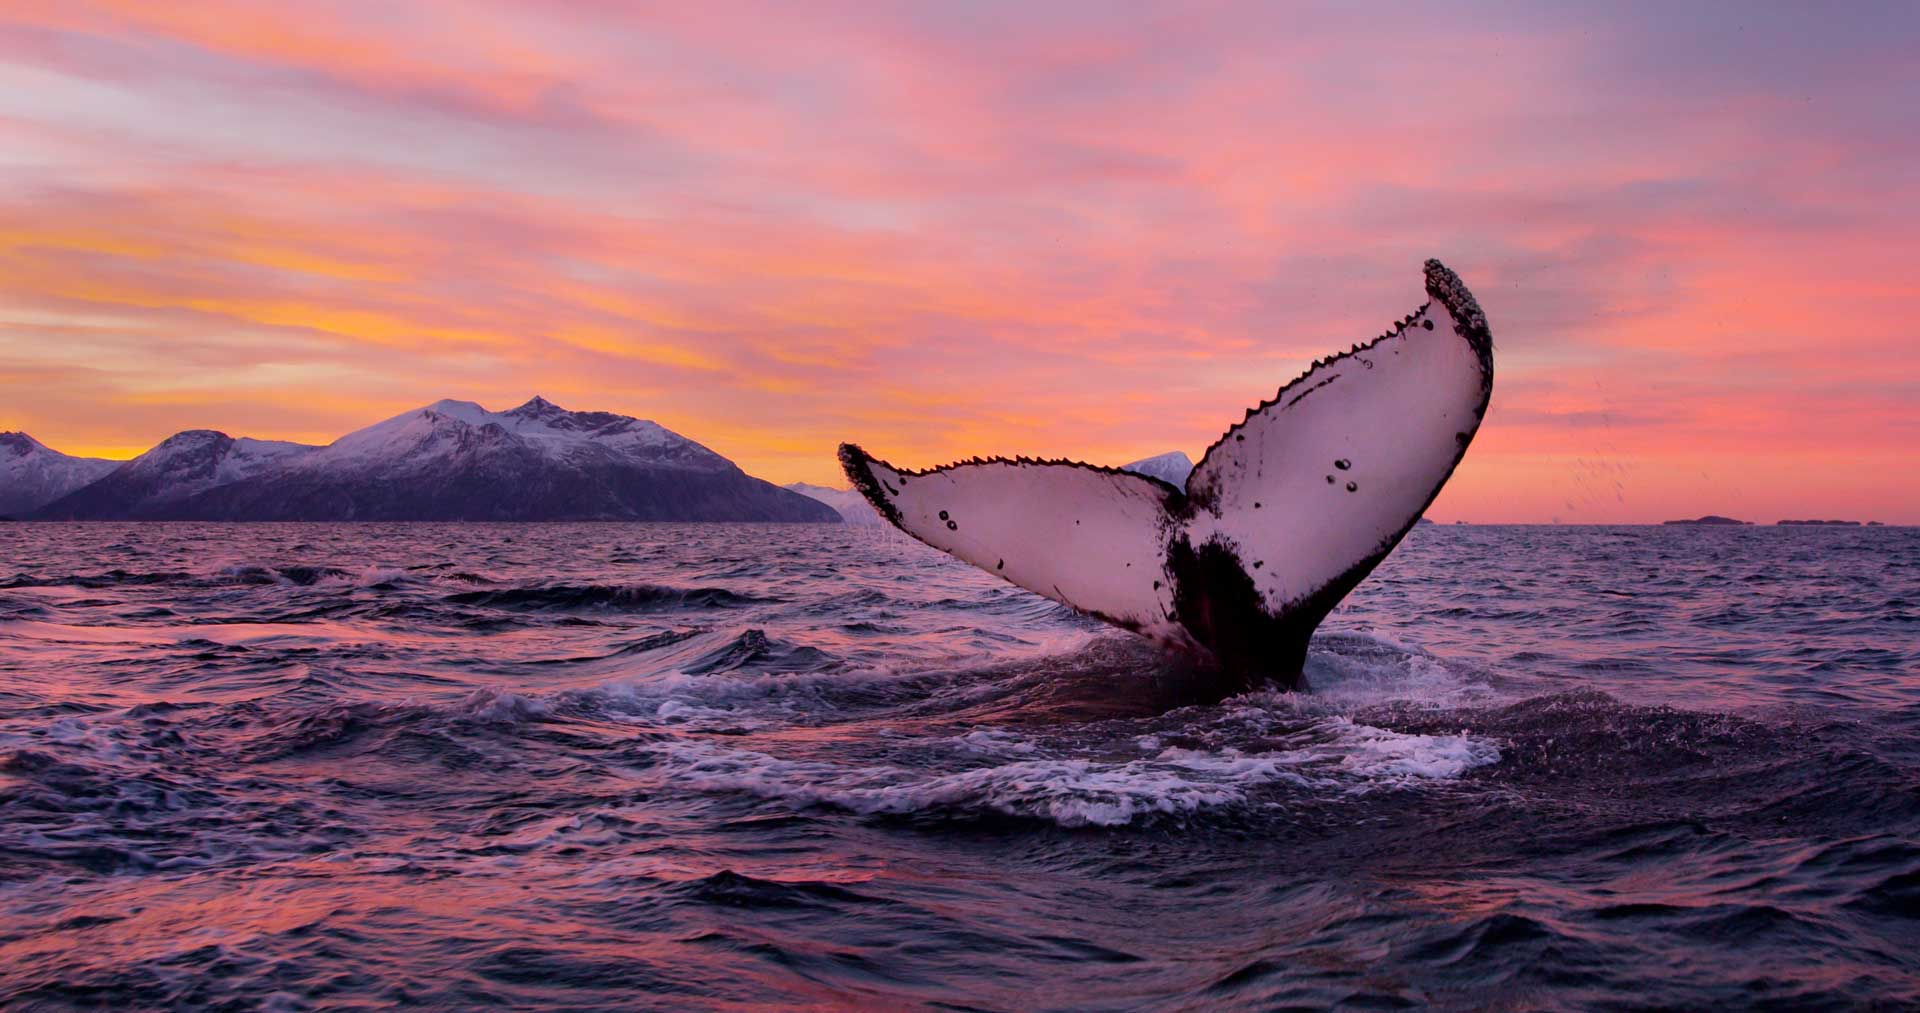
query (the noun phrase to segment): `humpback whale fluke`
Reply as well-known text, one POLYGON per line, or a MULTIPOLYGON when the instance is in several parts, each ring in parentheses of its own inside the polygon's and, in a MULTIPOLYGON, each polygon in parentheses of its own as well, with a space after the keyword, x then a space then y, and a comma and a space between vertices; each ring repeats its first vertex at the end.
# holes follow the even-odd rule
POLYGON ((1311 633, 1328 613, 1393 549, 1429 506, 1466 452, 1489 404, 1493 372, 1491 335, 1479 305, 1457 276, 1435 259, 1424 264, 1428 302, 1375 339, 1315 364, 1228 429, 1195 466, 1183 488, 1140 474, 1064 460, 981 458, 922 471, 893 467, 849 443, 840 446, 840 461, 853 483, 887 520, 920 540, 1055 601, 1157 640, 1212 656, 1234 691, 1268 680, 1297 688, 1311 633))

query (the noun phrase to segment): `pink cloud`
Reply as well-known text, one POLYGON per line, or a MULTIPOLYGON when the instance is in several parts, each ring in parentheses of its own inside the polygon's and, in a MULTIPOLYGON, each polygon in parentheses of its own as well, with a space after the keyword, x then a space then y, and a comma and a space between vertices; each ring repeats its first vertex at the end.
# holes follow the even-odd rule
POLYGON ((1920 90, 1895 30, 1761 17, 1739 37, 1623 17, 1572 23, 1547 10, 1389 18, 1226 4, 1138 11, 962 5, 777 7, 496 4, 10 5, 0 11, 0 84, 32 83, 0 102, 0 208, 0 423, 72 449, 136 447, 191 425, 314 439, 443 395, 511 403, 531 394, 656 417, 774 479, 834 480, 833 443, 855 436, 915 465, 984 451, 1121 460, 1175 447, 1197 454, 1226 423, 1323 352, 1366 337, 1416 302, 1419 260, 1443 255, 1474 284, 1494 318, 1501 373, 1489 428, 1437 509, 1476 519, 1656 520, 1675 512, 1851 513, 1919 521, 1920 481, 1906 466, 1920 397, 1920 350, 1903 338, 1916 210, 1912 132, 1894 128, 1920 90), (1678 32, 1698 58, 1649 66, 1678 32))

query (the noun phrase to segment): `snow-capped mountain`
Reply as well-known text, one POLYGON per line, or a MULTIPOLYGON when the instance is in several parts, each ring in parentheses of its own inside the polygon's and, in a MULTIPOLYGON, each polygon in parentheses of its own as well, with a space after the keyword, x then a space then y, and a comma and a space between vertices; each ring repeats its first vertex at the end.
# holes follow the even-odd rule
POLYGON ((227 453, 213 469, 176 466, 185 448, 229 439, 217 433, 182 433, 102 480, 43 511, 42 516, 110 516, 218 520, 500 520, 838 521, 830 508, 747 475, 718 454, 655 423, 605 412, 570 412, 538 397, 510 411, 493 412, 471 402, 444 400, 353 432, 322 448, 296 447, 254 468, 240 468, 259 457, 259 441, 228 441, 249 454, 227 453), (120 482, 143 491, 142 498, 97 496, 100 487, 130 471, 143 476, 156 468, 142 463, 157 455, 181 483, 120 482))
POLYGON ((189 430, 174 435, 138 457, 117 466, 100 478, 42 507, 36 515, 48 519, 168 519, 178 516, 191 516, 191 503, 208 491, 275 472, 317 448, 296 443, 237 438, 213 430, 189 430))
POLYGON ((1173 451, 1138 460, 1122 466, 1122 470, 1160 479, 1178 488, 1184 488, 1186 481, 1194 466, 1186 454, 1180 451, 1173 451))
POLYGON ((0 516, 22 516, 100 478, 117 467, 120 462, 100 459, 73 457, 48 448, 24 432, 0 432, 0 516))
POLYGON ((520 445, 547 460, 583 465, 617 461, 642 462, 694 470, 723 471, 734 466, 722 456, 653 422, 610 413, 567 411, 538 396, 515 409, 493 413, 471 401, 443 400, 341 437, 304 466, 319 469, 358 469, 403 459, 421 467, 440 456, 460 453, 461 441, 497 439, 520 445), (477 436, 492 427, 501 433, 477 436))
POLYGON ((845 523, 855 525, 880 525, 884 523, 879 514, 869 502, 855 490, 826 487, 797 481, 782 487, 832 507, 845 523))

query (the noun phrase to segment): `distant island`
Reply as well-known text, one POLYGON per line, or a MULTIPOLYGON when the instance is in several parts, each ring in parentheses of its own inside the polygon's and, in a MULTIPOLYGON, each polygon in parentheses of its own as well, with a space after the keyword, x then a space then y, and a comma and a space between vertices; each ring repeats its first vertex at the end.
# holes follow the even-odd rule
MULTIPOLYGON (((1707 515, 1696 519, 1667 520, 1661 523, 1665 525, 1704 525, 1727 526, 1745 525, 1749 526, 1754 522, 1744 521, 1718 515, 1707 515)), ((1854 520, 1784 519, 1776 522, 1776 526, 1863 526, 1862 522, 1854 520)), ((1881 521, 1868 521, 1864 526, 1885 526, 1881 521)))
POLYGON ((820 486, 802 482, 795 482, 782 487, 825 504, 833 508, 845 523, 852 525, 877 526, 885 523, 875 508, 859 493, 849 488, 837 488, 820 486))
POLYGON ((126 462, 69 457, 21 433, 0 433, 0 512, 24 520, 371 521, 600 521, 843 522, 834 506, 748 475, 725 457, 653 422, 607 412, 569 411, 536 396, 516 409, 494 412, 468 401, 446 400, 393 417, 320 446, 230 436, 213 430, 187 430, 126 462))

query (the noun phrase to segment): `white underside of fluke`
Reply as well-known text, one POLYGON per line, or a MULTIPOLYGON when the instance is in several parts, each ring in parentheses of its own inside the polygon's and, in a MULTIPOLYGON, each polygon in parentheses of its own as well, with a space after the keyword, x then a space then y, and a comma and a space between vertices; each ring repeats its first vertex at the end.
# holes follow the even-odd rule
POLYGON ((1028 589, 1118 624, 1142 629, 1167 623, 1172 601, 1165 572, 1167 503, 1181 494, 1170 485, 1132 473, 1036 461, 996 460, 962 464, 921 474, 904 473, 871 458, 864 466, 893 511, 887 518, 922 541, 1028 589))
POLYGON ((1278 621, 1299 610, 1312 611, 1306 631, 1396 544, 1438 493, 1476 432, 1491 390, 1491 343, 1480 309, 1450 270, 1428 262, 1429 302, 1382 337, 1316 365, 1234 426, 1209 450, 1181 490, 1149 477, 1072 462, 990 459, 913 472, 875 460, 853 445, 841 448, 849 477, 887 519, 920 540, 1049 598, 1159 639, 1213 648, 1204 613, 1204 588, 1182 596, 1179 581, 1199 579, 1173 559, 1211 545, 1216 558, 1231 558, 1253 584, 1261 611, 1278 621))
POLYGON ((1479 424, 1482 382, 1479 358, 1470 344, 1455 335, 1452 316, 1434 301, 1416 313, 1410 325, 1374 345, 1315 368, 1211 447, 1189 480, 1189 494, 1209 508, 1197 511, 1186 529, 1194 546, 1220 538, 1234 544, 1271 610, 1308 598, 1414 523, 1452 471, 1479 424))

